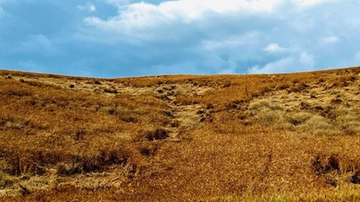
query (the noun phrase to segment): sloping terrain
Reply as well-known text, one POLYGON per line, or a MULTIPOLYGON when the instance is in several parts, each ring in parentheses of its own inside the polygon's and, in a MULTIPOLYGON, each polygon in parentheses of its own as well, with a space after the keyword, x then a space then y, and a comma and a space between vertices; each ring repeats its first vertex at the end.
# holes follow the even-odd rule
POLYGON ((0 201, 7 201, 304 201, 360 201, 360 67, 353 68, 303 73, 266 75, 164 76, 112 79, 100 79, 6 71, 0 71, 0 201))

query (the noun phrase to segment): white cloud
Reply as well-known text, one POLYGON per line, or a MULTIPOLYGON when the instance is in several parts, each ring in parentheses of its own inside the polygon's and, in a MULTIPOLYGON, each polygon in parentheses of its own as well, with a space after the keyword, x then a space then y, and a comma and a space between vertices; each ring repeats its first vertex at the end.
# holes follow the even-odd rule
POLYGON ((223 73, 268 72, 266 73, 297 71, 354 65, 359 65, 360 23, 359 0, 238 0, 143 0, 84 0, 80 1, 32 0, 0 0, 1 13, 0 26, 0 61, 3 66, 19 66, 19 60, 25 61, 21 67, 30 68, 38 64, 59 69, 62 73, 77 74, 112 76, 116 75, 144 75, 148 74, 189 73, 210 74, 223 73), (60 19, 55 26, 51 19, 43 16, 43 7, 60 19), (30 8, 39 15, 26 16, 26 11, 30 8), (35 64, 25 63, 32 60, 35 64))
POLYGON ((229 59, 226 64, 226 67, 218 72, 220 73, 218 74, 232 74, 236 73, 236 69, 237 65, 236 61, 235 61, 231 59, 229 59))
POLYGON ((279 60, 271 62, 263 66, 262 67, 258 65, 251 67, 248 71, 248 73, 252 74, 256 74, 275 73, 287 72, 291 71, 292 67, 296 61, 294 57, 285 57, 287 58, 282 58, 279 60))
POLYGON ((301 52, 297 57, 296 55, 282 58, 278 59, 280 60, 272 61, 270 62, 265 65, 262 66, 258 65, 252 66, 248 71, 248 73, 254 74, 275 73, 293 72, 296 71, 305 71, 312 70, 315 63, 314 57, 312 55, 305 52, 301 52))
POLYGON ((330 2, 334 2, 337 0, 293 0, 293 2, 303 7, 307 7, 314 6, 325 3, 330 2))
POLYGON ((90 12, 95 12, 96 10, 96 9, 95 5, 91 3, 88 3, 84 5, 79 5, 78 4, 77 9, 82 10, 84 10, 90 12))
POLYGON ((282 47, 280 47, 278 43, 270 43, 265 49, 264 47, 264 51, 268 52, 269 53, 281 53, 287 51, 287 49, 282 47))
MULTIPOLYGON (((241 0, 236 1, 232 0, 225 0, 221 1, 217 0, 179 0, 175 1, 165 1, 157 5, 144 2, 130 4, 124 7, 119 7, 119 14, 111 18, 104 20, 94 16, 85 18, 84 22, 89 26, 105 32, 116 33, 123 37, 123 36, 143 39, 149 39, 158 37, 161 32, 163 38, 165 35, 173 34, 171 29, 176 29, 177 24, 178 25, 188 26, 192 24, 198 24, 208 20, 208 18, 212 16, 225 17, 229 15, 237 16, 250 15, 262 15, 274 12, 276 9, 285 0, 272 0, 274 1, 262 0, 255 1, 241 0)), ((108 0, 107 2, 118 4, 118 1, 108 0)), ((190 31, 188 30, 183 30, 182 32, 190 31)))
MULTIPOLYGON (((215 21, 211 23, 211 20, 216 20, 221 19, 225 21, 227 19, 231 20, 249 18, 257 16, 258 18, 279 19, 289 18, 288 23, 296 29, 306 31, 313 29, 316 25, 315 21, 307 15, 300 15, 296 17, 297 8, 302 7, 307 8, 316 5, 327 3, 334 0, 292 0, 290 4, 287 0, 221 0, 184 0, 164 1, 157 5, 145 2, 133 3, 129 3, 129 0, 104 0, 106 3, 114 5, 119 9, 118 14, 105 20, 95 16, 91 16, 84 19, 86 25, 100 31, 110 34, 114 37, 118 36, 121 41, 132 39, 141 40, 167 40, 185 36, 181 35, 193 30, 192 25, 197 26, 195 29, 205 29, 209 26, 216 26, 219 22, 215 21), (290 17, 294 14, 294 18, 290 17), (215 23, 212 25, 208 24, 215 23)), ((83 10, 86 6, 77 6, 83 10)))
MULTIPOLYGON (((173 57, 173 64, 168 67, 176 67, 180 64, 194 60, 194 66, 201 68, 206 72, 234 73, 239 72, 262 73, 300 71, 339 65, 346 58, 351 58, 359 40, 355 33, 360 32, 360 23, 354 19, 360 18, 359 5, 356 0, 341 1, 337 0, 238 0, 180 0, 166 1, 156 4, 143 2, 131 4, 129 0, 102 0, 107 3, 117 7, 119 13, 105 20, 97 16, 90 16, 84 19, 84 26, 77 36, 83 39, 100 43, 127 45, 139 51, 139 60, 145 55, 151 55, 154 50, 160 55, 164 55, 164 60, 168 60, 169 55, 173 57), (331 44, 333 48, 340 46, 346 48, 346 52, 338 53, 324 44, 331 44), (183 60, 179 55, 188 55, 183 60)), ((160 57, 156 64, 143 65, 161 68, 168 72, 160 57)))
POLYGON ((339 38, 336 36, 328 36, 330 37, 325 37, 321 39, 321 43, 335 43, 339 41, 339 38))

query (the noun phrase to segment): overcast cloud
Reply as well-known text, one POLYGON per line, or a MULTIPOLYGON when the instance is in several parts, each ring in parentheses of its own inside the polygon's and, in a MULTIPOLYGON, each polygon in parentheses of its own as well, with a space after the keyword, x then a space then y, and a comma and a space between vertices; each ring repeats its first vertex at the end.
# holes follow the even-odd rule
POLYGON ((360 3, 356 0, 180 0, 165 1, 157 0, 142 1, 120 0, 66 0, 62 1, 50 0, 0 0, 0 68, 99 77, 114 77, 148 75, 170 74, 269 73, 306 71, 360 65, 360 20, 360 3))

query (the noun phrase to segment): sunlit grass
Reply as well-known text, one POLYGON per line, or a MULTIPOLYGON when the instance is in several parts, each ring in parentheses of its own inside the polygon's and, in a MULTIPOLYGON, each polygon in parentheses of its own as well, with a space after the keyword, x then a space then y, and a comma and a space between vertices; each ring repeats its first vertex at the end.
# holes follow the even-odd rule
POLYGON ((359 190, 360 179, 359 136, 360 101, 358 97, 360 82, 360 68, 290 74, 265 75, 169 76, 110 79, 98 79, 4 71, 0 71, 0 201, 72 201, 220 201, 356 201, 360 199, 359 190))

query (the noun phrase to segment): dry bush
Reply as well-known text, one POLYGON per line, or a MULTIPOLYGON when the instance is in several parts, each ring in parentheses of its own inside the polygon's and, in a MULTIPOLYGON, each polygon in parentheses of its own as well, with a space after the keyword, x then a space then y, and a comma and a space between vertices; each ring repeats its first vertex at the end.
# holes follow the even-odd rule
POLYGON ((114 88, 105 88, 104 91, 106 93, 116 94, 119 92, 114 88))
POLYGON ((89 151, 83 154, 73 156, 64 161, 57 163, 56 168, 57 174, 61 176, 65 176, 83 173, 98 172, 102 172, 106 170, 109 166, 120 165, 125 165, 131 157, 131 152, 125 149, 121 148, 117 150, 113 150, 109 149, 107 150, 93 151, 89 151))
POLYGON ((309 87, 309 85, 303 82, 298 82, 296 83, 290 87, 288 91, 289 93, 294 92, 301 92, 305 90, 305 89, 309 87))
POLYGON ((284 112, 282 111, 277 110, 273 110, 265 108, 265 109, 258 110, 254 116, 255 120, 260 124, 270 125, 279 123, 283 122, 283 120, 284 112))
POLYGON ((312 113, 306 112, 302 112, 302 111, 300 112, 292 112, 287 114, 287 121, 296 126, 303 124, 315 115, 312 113))
POLYGON ((60 176, 66 176, 76 174, 82 173, 82 171, 80 165, 74 162, 70 163, 61 162, 57 164, 56 169, 56 174, 60 176))
POLYGON ((360 122, 359 124, 360 116, 360 112, 357 110, 349 109, 345 108, 343 109, 339 109, 335 110, 336 117, 336 121, 339 128, 347 135, 356 135, 360 134, 360 122))
POLYGON ((359 135, 360 133, 360 124, 358 120, 360 119, 355 120, 351 118, 352 119, 347 119, 352 121, 344 122, 341 126, 341 128, 344 133, 344 134, 349 135, 359 135))
POLYGON ((316 98, 318 94, 316 91, 311 91, 310 94, 310 98, 316 98))
POLYGON ((8 174, 1 171, 0 172, 0 189, 7 189, 5 188, 13 186, 18 180, 14 177, 8 174))
POLYGON ((327 119, 323 117, 318 115, 314 115, 303 124, 297 127, 297 128, 299 131, 309 133, 313 135, 330 135, 328 136, 334 135, 341 134, 341 132, 337 130, 337 128, 327 119))
POLYGON ((158 129, 145 131, 140 131, 139 135, 134 139, 137 141, 144 139, 148 141, 150 141, 163 140, 169 137, 168 131, 165 130, 161 128, 156 128, 158 129))
POLYGON ((275 101, 266 99, 261 99, 263 100, 254 100, 250 102, 249 107, 249 111, 250 109, 249 115, 253 117, 255 119, 256 123, 261 124, 268 126, 272 125, 279 128, 284 127, 283 122, 284 124, 284 118, 285 112, 284 112, 282 107, 277 103, 275 101))

